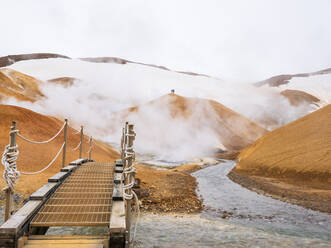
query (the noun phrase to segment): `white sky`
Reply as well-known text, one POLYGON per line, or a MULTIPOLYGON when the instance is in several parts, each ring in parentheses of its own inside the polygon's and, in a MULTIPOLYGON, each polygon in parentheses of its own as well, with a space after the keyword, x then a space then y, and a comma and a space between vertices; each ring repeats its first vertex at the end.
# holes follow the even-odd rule
POLYGON ((209 74, 219 77, 243 80, 261 80, 277 74, 287 73, 308 72, 331 67, 331 0, 179 0, 75 0, 28 0, 2 0, 0 20, 1 25, 0 48, 0 56, 23 53, 38 52, 53 52, 75 57, 100 56, 116 56, 141 62, 163 65, 179 70, 185 70, 209 74))

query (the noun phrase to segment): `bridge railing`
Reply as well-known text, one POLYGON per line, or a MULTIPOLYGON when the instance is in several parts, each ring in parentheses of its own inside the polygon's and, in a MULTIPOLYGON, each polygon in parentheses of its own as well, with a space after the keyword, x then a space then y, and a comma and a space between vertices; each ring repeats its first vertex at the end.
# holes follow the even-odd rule
MULTIPOLYGON (((21 174, 26 175, 34 175, 39 174, 43 172, 52 166, 62 152, 62 167, 65 167, 66 161, 66 157, 68 141, 68 121, 69 120, 65 119, 64 123, 55 135, 48 139, 44 141, 38 141, 32 140, 22 135, 17 128, 17 122, 13 120, 10 130, 10 142, 5 148, 2 157, 1 161, 4 166, 4 170, 3 177, 8 185, 4 189, 6 197, 5 216, 5 221, 7 221, 11 214, 14 190, 14 187, 21 174), (17 138, 21 138, 27 142, 34 144, 45 144, 49 143, 57 138, 63 131, 63 143, 57 153, 51 161, 44 167, 40 170, 33 172, 18 171, 16 162, 19 154, 17 142, 17 138)), ((82 158, 84 139, 83 125, 79 131, 73 134, 80 134, 80 142, 76 147, 72 149, 74 151, 80 148, 79 154, 79 158, 82 158)), ((89 144, 89 149, 87 152, 89 160, 91 160, 91 158, 93 143, 92 137, 90 137, 88 142, 89 144)))

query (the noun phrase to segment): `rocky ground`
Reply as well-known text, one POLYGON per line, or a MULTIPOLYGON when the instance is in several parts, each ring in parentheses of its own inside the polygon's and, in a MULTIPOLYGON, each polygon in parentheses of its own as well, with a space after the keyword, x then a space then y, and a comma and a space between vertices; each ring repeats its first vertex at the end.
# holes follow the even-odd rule
POLYGON ((136 165, 137 173, 136 177, 140 180, 140 196, 141 208, 142 210, 156 213, 166 213, 170 212, 175 213, 196 213, 202 211, 202 203, 196 193, 197 182, 194 177, 189 174, 202 168, 202 166, 197 164, 186 164, 173 169, 167 170, 158 170, 145 165, 136 165))

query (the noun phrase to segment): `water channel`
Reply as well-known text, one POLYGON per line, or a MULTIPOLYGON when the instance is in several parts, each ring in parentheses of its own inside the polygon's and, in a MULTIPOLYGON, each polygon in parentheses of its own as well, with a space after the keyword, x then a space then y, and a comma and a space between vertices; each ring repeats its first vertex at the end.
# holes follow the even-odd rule
POLYGON ((136 247, 262 247, 331 247, 331 215, 317 212, 260 195, 245 188, 231 181, 227 176, 228 172, 236 165, 234 161, 226 161, 213 166, 207 167, 192 174, 198 180, 198 193, 203 200, 205 210, 199 215, 178 216, 174 215, 155 215, 149 214, 141 217, 136 239, 136 247))

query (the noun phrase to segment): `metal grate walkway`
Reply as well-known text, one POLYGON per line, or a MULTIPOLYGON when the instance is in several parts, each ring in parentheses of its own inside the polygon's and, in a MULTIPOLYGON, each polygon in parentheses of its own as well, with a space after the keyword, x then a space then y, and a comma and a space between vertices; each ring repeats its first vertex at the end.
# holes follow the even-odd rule
POLYGON ((32 220, 30 224, 32 226, 104 226, 108 226, 110 221, 113 186, 114 164, 110 163, 104 163, 90 162, 79 167, 65 180, 32 220))

